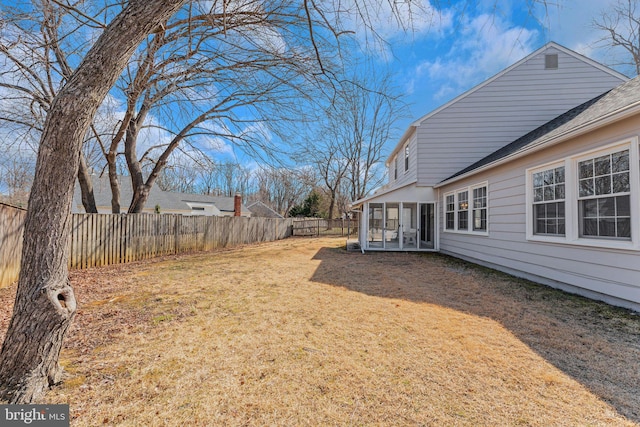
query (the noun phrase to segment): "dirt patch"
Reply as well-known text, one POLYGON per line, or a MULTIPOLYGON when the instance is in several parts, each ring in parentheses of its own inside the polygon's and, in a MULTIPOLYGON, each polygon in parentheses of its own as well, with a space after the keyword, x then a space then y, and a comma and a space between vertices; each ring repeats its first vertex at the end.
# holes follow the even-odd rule
MULTIPOLYGON (((61 358, 67 372, 66 383, 47 393, 47 403, 69 402, 74 425, 452 425, 637 425, 640 420, 640 319, 629 312, 516 279, 435 254, 345 252, 343 239, 295 239, 204 254, 166 258, 143 263, 72 272, 72 278, 79 301, 79 311, 61 358)), ((10 307, 14 289, 0 291, 2 307, 10 307)), ((9 312, 0 312, 0 327, 5 331, 9 312)))

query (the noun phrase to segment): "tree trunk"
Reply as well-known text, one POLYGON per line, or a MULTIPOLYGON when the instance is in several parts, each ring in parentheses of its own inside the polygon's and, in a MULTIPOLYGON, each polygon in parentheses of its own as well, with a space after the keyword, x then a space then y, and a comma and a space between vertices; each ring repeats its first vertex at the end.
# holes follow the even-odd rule
POLYGON ((336 196, 336 192, 333 188, 330 191, 330 203, 328 215, 328 219, 334 219, 333 212, 334 212, 336 196))
POLYGON ((80 154, 78 174, 78 180, 81 192, 82 202, 86 213, 98 213, 97 210, 91 177, 86 162, 85 156, 81 153, 80 154))
POLYGON ((24 239, 21 269, 13 314, 0 354, 0 399, 16 404, 35 402, 42 396, 48 385, 54 384, 61 378, 58 360, 64 337, 75 314, 76 302, 73 290, 69 283, 67 268, 71 202, 76 175, 78 171, 80 150, 85 134, 98 107, 144 37, 175 13, 186 0, 131 0, 126 7, 108 26, 69 80, 55 98, 47 116, 39 150, 34 181, 24 228, 24 239))
POLYGON ((110 151, 107 156, 108 168, 108 174, 112 197, 111 199, 112 213, 117 214, 121 214, 120 197, 120 189, 117 174, 116 155, 116 151, 110 151))

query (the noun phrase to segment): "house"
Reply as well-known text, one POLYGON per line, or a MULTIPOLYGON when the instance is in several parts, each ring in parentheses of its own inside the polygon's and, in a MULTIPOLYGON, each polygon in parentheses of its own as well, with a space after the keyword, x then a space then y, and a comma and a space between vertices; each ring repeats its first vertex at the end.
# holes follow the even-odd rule
POLYGON ((425 250, 438 251, 572 292, 640 311, 640 195, 640 80, 626 77, 555 43, 550 43, 483 83, 413 123, 401 139, 387 163, 390 176, 389 183, 373 196, 356 202, 362 209, 360 243, 364 250, 425 250))
MULTIPOLYGON (((236 197, 213 196, 196 194, 167 192, 162 190, 158 186, 153 186, 150 191, 149 196, 142 213, 154 213, 158 211, 162 214, 176 214, 188 216, 194 215, 215 216, 234 216, 236 212, 236 197)), ((112 195, 108 177, 92 176, 93 191, 98 213, 112 213, 111 200, 112 195)), ((121 213, 126 213, 132 199, 133 194, 130 176, 119 176, 121 213)), ((77 183, 73 195, 72 213, 85 213, 82 202, 80 189, 77 183)), ((251 213, 239 199, 239 216, 250 217, 251 213)))
POLYGON ((256 201, 247 205, 247 209, 251 212, 252 217, 273 218, 277 218, 282 219, 284 217, 261 201, 256 201))

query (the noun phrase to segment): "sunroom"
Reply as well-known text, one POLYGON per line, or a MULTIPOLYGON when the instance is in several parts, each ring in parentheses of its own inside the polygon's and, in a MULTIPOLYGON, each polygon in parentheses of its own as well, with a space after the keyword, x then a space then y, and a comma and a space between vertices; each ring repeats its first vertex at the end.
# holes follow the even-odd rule
POLYGON ((363 250, 406 251, 432 251, 437 250, 437 226, 436 203, 433 190, 429 188, 420 188, 414 185, 390 192, 376 195, 356 202, 353 206, 361 208, 359 237, 360 245, 363 250))

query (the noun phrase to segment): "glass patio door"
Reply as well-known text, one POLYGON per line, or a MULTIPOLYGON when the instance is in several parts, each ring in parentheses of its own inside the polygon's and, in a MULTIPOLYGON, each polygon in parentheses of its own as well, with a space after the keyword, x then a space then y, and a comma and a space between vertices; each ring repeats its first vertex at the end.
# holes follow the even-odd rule
POLYGON ((368 242, 368 247, 373 248, 383 248, 383 224, 384 218, 383 203, 369 203, 368 224, 368 234, 367 238, 368 242))
POLYGON ((385 249, 396 249, 400 247, 400 228, 399 205, 398 203, 386 203, 385 212, 384 244, 385 249))
POLYGON ((418 225, 417 220, 418 216, 417 209, 417 203, 402 203, 402 221, 401 225, 402 231, 402 244, 403 249, 416 249, 418 246, 417 240, 418 236, 418 225))
POLYGON ((419 244, 419 249, 435 249, 435 203, 424 203, 420 205, 420 211, 419 244))

